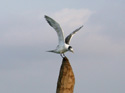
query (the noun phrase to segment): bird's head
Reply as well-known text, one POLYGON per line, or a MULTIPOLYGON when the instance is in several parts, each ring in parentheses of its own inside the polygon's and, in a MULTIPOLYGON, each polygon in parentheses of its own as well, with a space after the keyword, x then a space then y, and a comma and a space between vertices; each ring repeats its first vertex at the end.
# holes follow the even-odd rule
POLYGON ((68 52, 69 51, 73 53, 74 53, 72 46, 69 46, 68 48, 68 52))

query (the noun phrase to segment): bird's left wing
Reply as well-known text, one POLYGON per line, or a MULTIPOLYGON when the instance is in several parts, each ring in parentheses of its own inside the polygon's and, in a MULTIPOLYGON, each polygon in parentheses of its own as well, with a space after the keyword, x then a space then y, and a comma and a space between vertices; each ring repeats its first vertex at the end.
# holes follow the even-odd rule
POLYGON ((75 30, 71 33, 65 38, 65 43, 68 44, 69 44, 70 41, 74 34, 82 28, 84 26, 79 27, 79 28, 75 30))
POLYGON ((54 28, 56 32, 57 32, 59 45, 61 45, 65 43, 64 38, 63 32, 60 26, 56 21, 49 17, 45 15, 45 19, 46 19, 50 26, 54 28))

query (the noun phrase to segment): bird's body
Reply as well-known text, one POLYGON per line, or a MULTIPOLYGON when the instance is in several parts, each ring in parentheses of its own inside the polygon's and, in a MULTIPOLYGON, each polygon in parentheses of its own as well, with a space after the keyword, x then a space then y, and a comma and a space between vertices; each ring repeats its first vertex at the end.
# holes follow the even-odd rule
POLYGON ((68 51, 68 49, 69 45, 67 44, 63 44, 65 45, 57 45, 56 49, 54 50, 47 51, 49 52, 53 52, 58 54, 62 54, 68 51))
POLYGON ((68 51, 73 52, 73 48, 69 45, 70 40, 76 32, 80 30, 83 26, 80 27, 74 31, 70 34, 64 39, 64 36, 63 31, 60 26, 56 21, 49 17, 45 15, 45 17, 46 21, 50 24, 49 25, 53 27, 57 33, 58 37, 58 44, 55 50, 51 50, 47 52, 51 52, 59 54, 63 57, 64 55, 65 57, 64 53, 68 51))

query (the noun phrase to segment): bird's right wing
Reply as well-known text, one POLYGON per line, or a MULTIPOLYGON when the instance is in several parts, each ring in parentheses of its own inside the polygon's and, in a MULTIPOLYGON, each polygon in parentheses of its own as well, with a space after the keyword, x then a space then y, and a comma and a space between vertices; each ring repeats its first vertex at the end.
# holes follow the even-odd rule
POLYGON ((50 26, 54 28, 56 32, 57 32, 59 45, 61 45, 65 43, 64 38, 63 32, 60 26, 56 21, 49 17, 45 15, 45 18, 47 22, 48 22, 50 26))
POLYGON ((65 43, 68 44, 69 44, 70 41, 74 34, 80 30, 83 26, 80 27, 68 35, 65 39, 65 43))

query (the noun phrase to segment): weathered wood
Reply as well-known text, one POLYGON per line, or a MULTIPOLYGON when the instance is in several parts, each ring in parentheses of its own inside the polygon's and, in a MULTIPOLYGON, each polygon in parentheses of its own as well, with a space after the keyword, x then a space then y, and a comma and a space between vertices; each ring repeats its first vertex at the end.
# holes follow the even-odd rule
POLYGON ((58 78, 57 87, 56 93, 73 93, 75 81, 74 72, 73 74, 72 68, 70 64, 68 59, 66 58, 68 57, 64 57, 62 63, 60 70, 60 73, 58 78))

